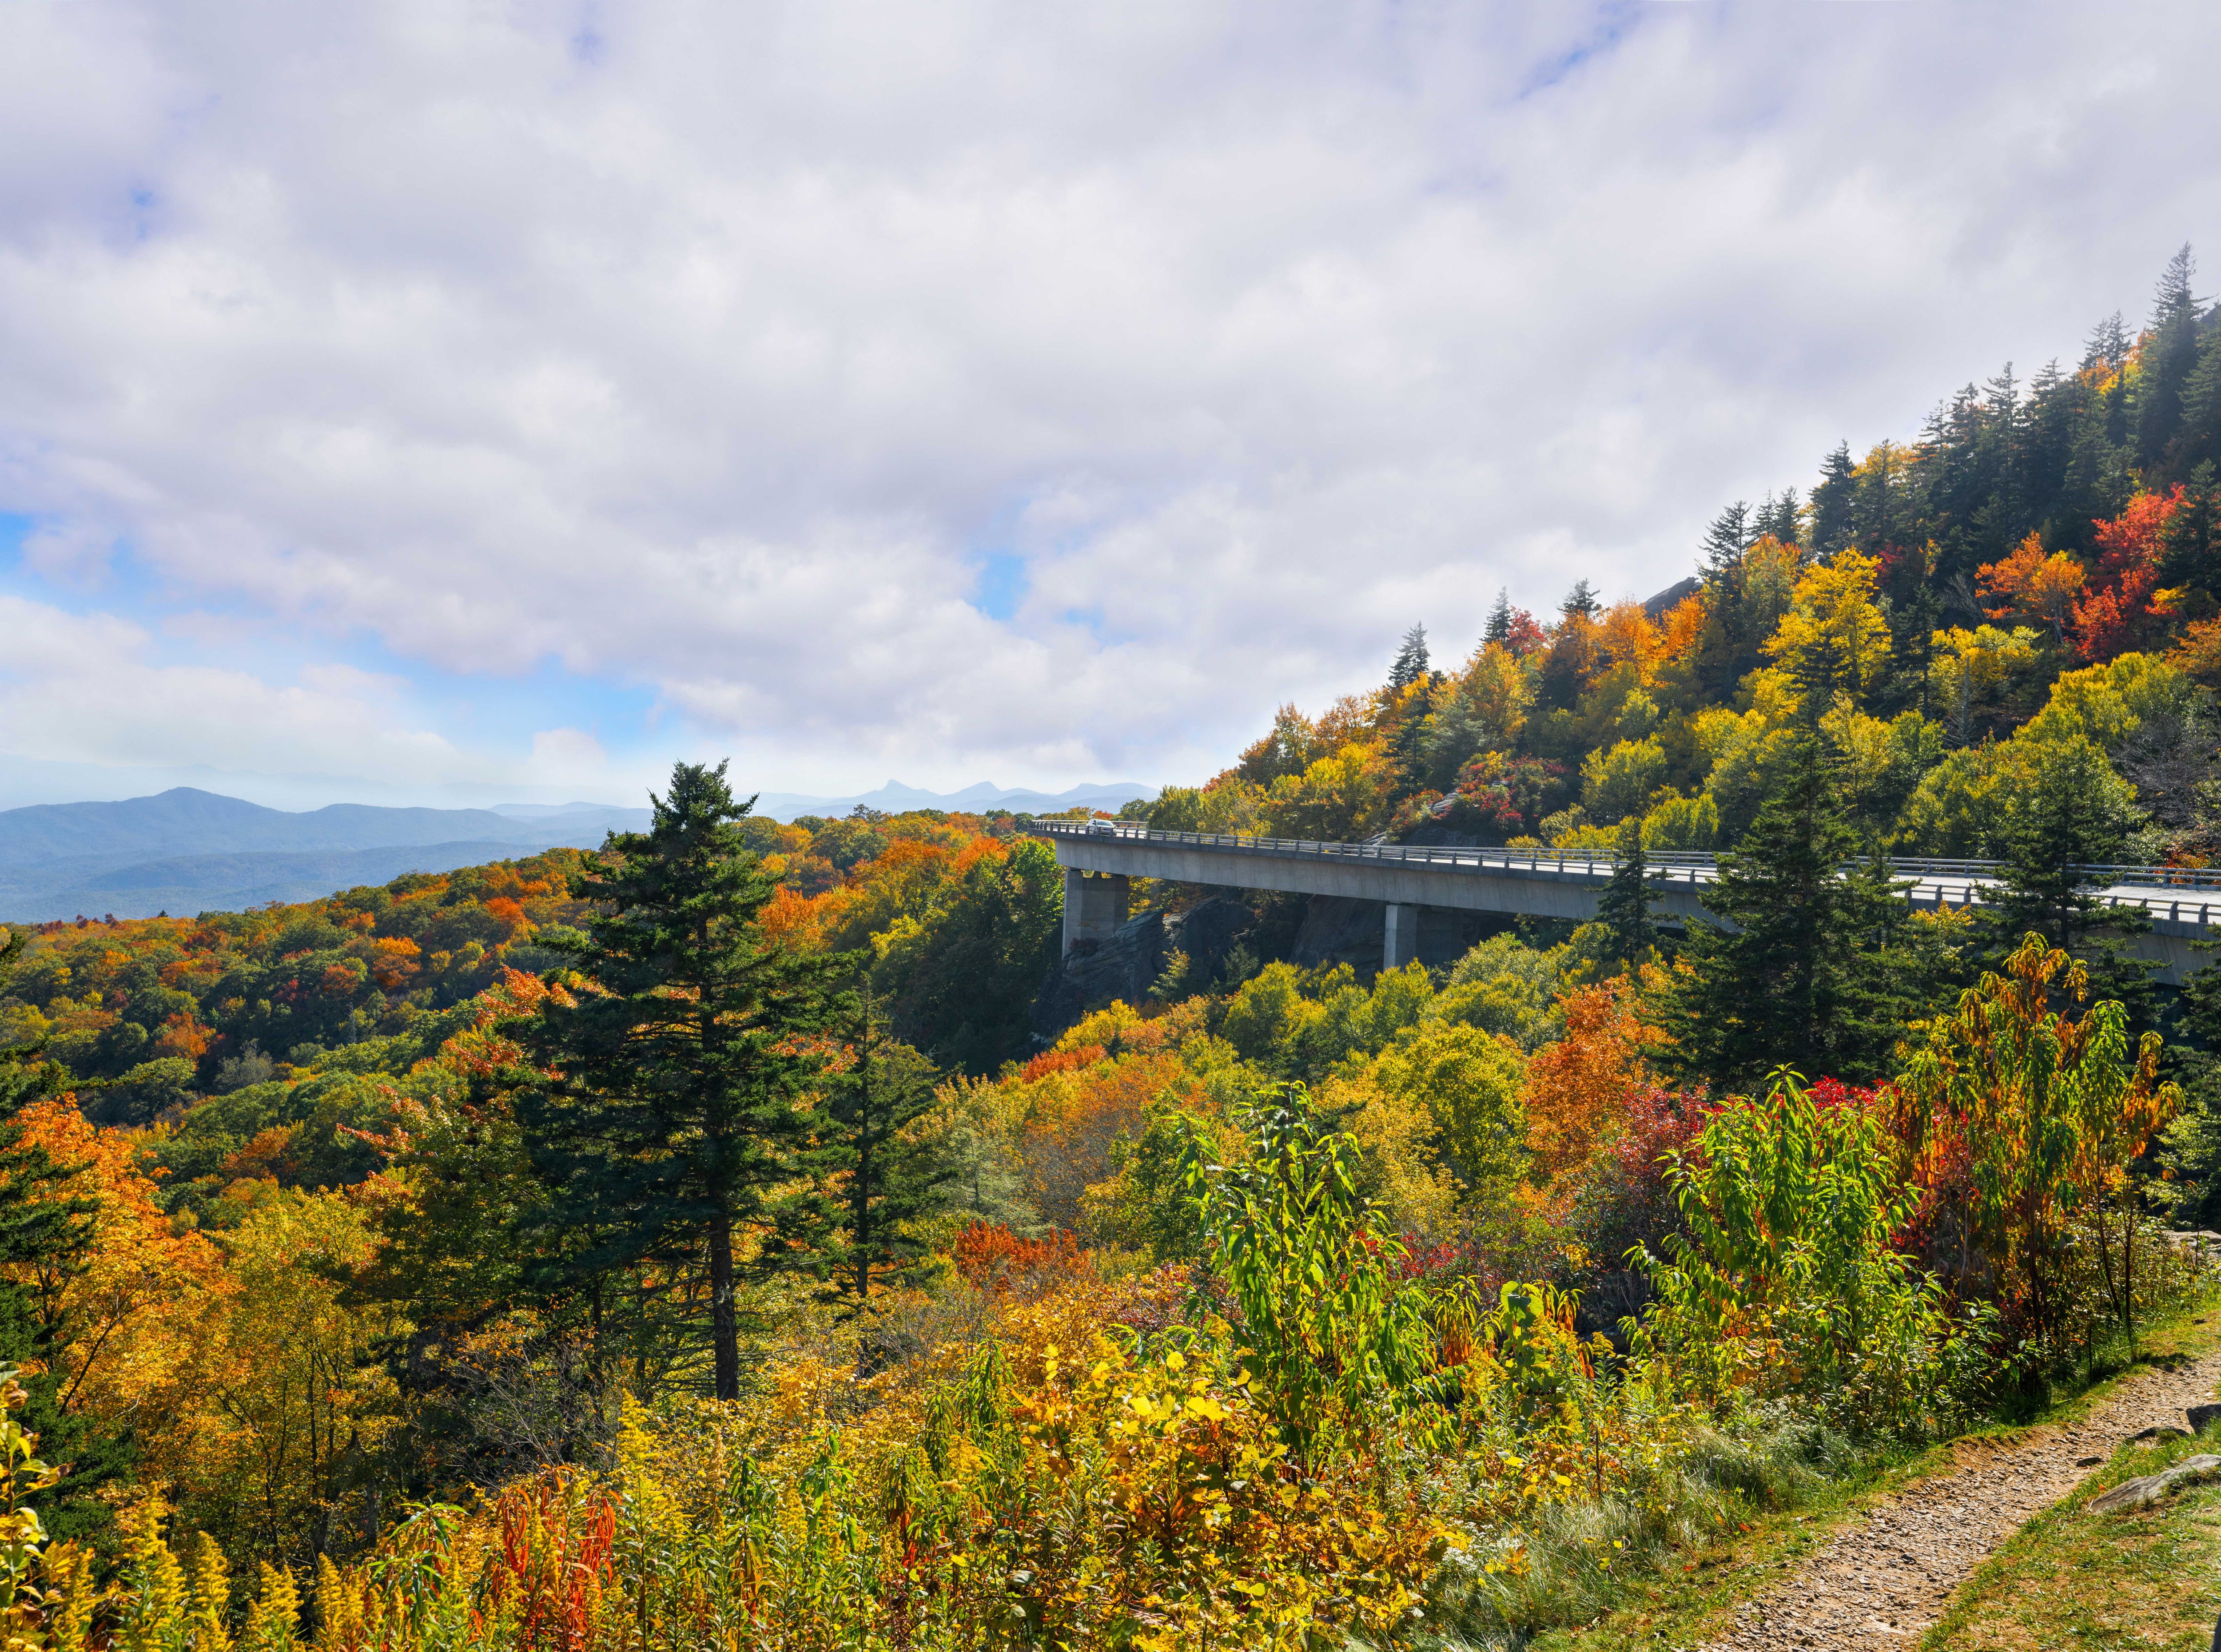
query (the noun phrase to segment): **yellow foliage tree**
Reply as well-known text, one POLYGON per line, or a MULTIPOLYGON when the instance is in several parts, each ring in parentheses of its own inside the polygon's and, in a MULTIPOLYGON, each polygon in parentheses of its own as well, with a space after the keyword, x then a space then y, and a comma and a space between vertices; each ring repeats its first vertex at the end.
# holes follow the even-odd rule
POLYGON ((275 1562, 306 1563, 330 1549, 342 1531, 358 1540, 376 1530, 376 1456, 395 1418, 393 1384, 372 1352, 375 1337, 397 1327, 389 1311, 352 1304, 345 1281, 369 1262, 376 1240, 361 1209, 346 1194, 283 1192, 267 1198, 223 1239, 234 1281, 220 1319, 203 1330, 221 1349, 204 1403, 216 1423, 203 1451, 178 1467, 179 1499, 198 1521, 226 1535, 234 1550, 275 1562))
POLYGON ((1274 782, 1265 797, 1262 810, 1267 832, 1276 837, 1349 842, 1372 834, 1386 823, 1394 772, 1380 744, 1352 744, 1311 764, 1300 776, 1286 776, 1274 782))
POLYGON ((1787 670, 1809 701, 1817 696, 1816 710, 1825 709, 1840 695, 1862 704, 1879 681, 1889 657, 1889 627, 1875 601, 1878 561, 1847 549, 1830 563, 1811 568, 1797 583, 1791 605, 1763 650, 1787 670))

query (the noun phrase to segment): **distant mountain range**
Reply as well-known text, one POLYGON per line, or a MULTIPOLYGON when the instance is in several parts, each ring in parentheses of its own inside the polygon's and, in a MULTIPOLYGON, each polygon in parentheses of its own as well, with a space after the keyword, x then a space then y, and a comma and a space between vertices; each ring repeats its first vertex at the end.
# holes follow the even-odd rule
MULTIPOLYGON (((384 882, 407 871, 440 872, 559 846, 595 847, 610 832, 645 828, 649 811, 589 803, 501 805, 486 810, 336 805, 302 814, 278 810, 182 786, 152 796, 116 801, 36 805, 0 812, 0 921, 37 921, 85 916, 147 917, 164 912, 181 914, 314 899, 348 887, 384 882)), ((1058 795, 977 785, 955 794, 933 794, 891 782, 876 791, 843 799, 766 793, 756 812, 775 819, 844 814, 858 805, 892 812, 921 808, 1048 812, 1075 807, 1112 808, 1154 789, 1131 784, 1079 788, 1058 795)))
POLYGON ((966 812, 1006 809, 1015 813, 1048 814, 1079 807, 1114 811, 1129 800, 1154 798, 1159 789, 1132 782, 1116 782, 1076 787, 1057 795, 1001 788, 982 782, 954 793, 932 793, 891 780, 874 791, 846 797, 831 798, 766 792, 759 795, 754 813, 785 821, 806 814, 836 818, 860 806, 891 813, 928 808, 966 812))

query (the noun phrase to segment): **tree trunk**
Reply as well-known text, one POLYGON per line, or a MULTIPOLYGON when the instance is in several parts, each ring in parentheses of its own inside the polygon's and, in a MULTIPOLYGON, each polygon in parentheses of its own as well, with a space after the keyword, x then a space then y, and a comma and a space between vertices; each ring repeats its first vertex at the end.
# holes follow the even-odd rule
POLYGON ((872 1161, 873 1125, 871 1113, 870 1027, 867 1000, 866 1018, 860 1049, 858 1128, 858 1160, 854 1169, 853 1188, 854 1285, 859 1313, 867 1306, 871 1262, 870 1204, 874 1167, 872 1161))
POLYGON ((591 1320, 589 1381, 591 1386, 595 1443, 597 1447, 607 1439, 607 1421, 604 1411, 604 1302, 606 1282, 604 1275, 595 1275, 591 1301, 591 1320))
POLYGON ((736 1400, 739 1397, 738 1335, 730 1224, 722 1214, 710 1224, 709 1233, 716 1390, 718 1400, 736 1400))
POLYGON ((2134 1206, 2130 1201, 2130 1195, 2124 1194, 2124 1241, 2122 1300, 2124 1327, 2131 1337, 2131 1356, 2134 1352, 2133 1265, 2133 1236, 2134 1206))
POLYGON ((2098 1259, 2109 1302, 2118 1313, 2121 1304, 2120 1294, 2117 1291, 2110 1252, 2109 1237, 2105 1225, 2103 1208, 2101 1204, 2095 1207, 2092 1226, 2095 1236, 2098 1259))

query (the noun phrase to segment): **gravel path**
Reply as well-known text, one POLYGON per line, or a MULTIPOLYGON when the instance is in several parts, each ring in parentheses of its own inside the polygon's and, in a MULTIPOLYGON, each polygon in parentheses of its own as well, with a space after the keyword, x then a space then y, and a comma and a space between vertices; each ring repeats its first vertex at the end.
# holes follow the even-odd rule
POLYGON ((2077 1460, 2107 1456, 2126 1437, 2153 1424, 2186 1428, 2185 1407, 2212 1399, 2221 1377, 2221 1352, 2169 1370, 2154 1367, 2130 1379, 2072 1426, 2036 1428, 2013 1442, 1967 1441, 1956 1447, 1955 1468, 1915 1483, 1843 1530, 1784 1584, 1737 1610, 1736 1631, 1706 1652, 1869 1652, 1869 1649, 1908 1649, 1938 1618, 1955 1590, 1988 1555, 2038 1512, 2073 1491, 2091 1471, 2077 1460))

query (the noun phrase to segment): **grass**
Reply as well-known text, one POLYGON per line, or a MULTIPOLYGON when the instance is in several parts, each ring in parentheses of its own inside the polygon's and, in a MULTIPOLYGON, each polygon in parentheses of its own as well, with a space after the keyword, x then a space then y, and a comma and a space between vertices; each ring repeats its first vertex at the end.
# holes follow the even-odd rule
POLYGON ((1624 1580, 1625 1604, 1589 1624, 1548 1630, 1530 1643, 1535 1652, 1652 1652, 1698 1646, 1729 1633, 1736 1605, 1775 1586, 1856 1512, 1948 1460, 1949 1447, 1866 1459, 1847 1477, 1824 1484, 1793 1509, 1752 1516, 1742 1529, 1691 1552, 1681 1570, 1624 1580))
MULTIPOLYGON (((2134 1512, 2094 1515, 2086 1506, 2103 1491, 2200 1452, 2221 1452, 2221 1426, 2211 1425, 2200 1437, 2143 1447, 2125 1443, 2071 1495, 2039 1514, 1977 1569, 1921 1644, 1921 1652, 2041 1652, 2078 1648, 2097 1652, 2209 1652, 2221 1611, 2221 1481, 2186 1488, 2161 1504, 2134 1512)), ((2146 1340, 2145 1356, 2195 1356, 2221 1343, 2221 1314, 2205 1312, 2161 1326, 2146 1340)), ((2096 1390, 2074 1410, 2096 1400, 2096 1390)))
MULTIPOLYGON (((1729 1634, 1736 1605, 1778 1585, 1849 1520, 1914 1481, 1953 1468, 1956 1441, 1866 1459, 1848 1476, 1819 1487, 1795 1507, 1751 1518, 1745 1529, 1691 1552, 1682 1570, 1622 1580, 1623 1604, 1589 1624, 1547 1630, 1529 1643, 1535 1652, 1658 1652, 1699 1646, 1729 1634)), ((2157 1539, 2149 1567, 2162 1565, 2159 1554, 2180 1556, 2165 1564, 2202 1570, 2193 1595, 2171 1582, 2146 1582, 2124 1566, 2117 1576, 2124 1612, 2140 1593, 2148 1597, 2137 1609, 2160 1611, 2168 1593, 2185 1600, 2174 1609, 2186 1624, 2200 1613, 2204 1627, 2194 1640, 2146 1640, 2080 1636, 2050 1625, 2024 1639, 1938 1639, 1947 1630, 1991 1633, 1961 1613, 2002 1584, 2021 1549, 2046 1522, 2066 1518, 2097 1491, 2153 1468, 2121 1466, 2147 1461, 2155 1468, 2198 1449, 2221 1451, 2221 1443, 2210 1434, 2199 1445, 2120 1454, 2072 1498, 2036 1520, 1971 1578, 1944 1621, 1924 1644, 1923 1652, 1989 1652, 1999 1649, 2192 1648, 2207 1652, 2216 1611, 2216 1548, 2199 1548, 2204 1541, 2221 1546, 2221 1484, 2179 1500, 2186 1509, 2210 1507, 2215 1529, 2198 1539, 2157 1539)), ((1958 1437, 2011 1439, 2035 1424, 2072 1422, 2094 1406, 2127 1377, 2150 1364, 2201 1355, 2221 1344, 2221 1314, 2208 1305, 2190 1308, 2141 1331, 2134 1356, 2121 1358, 2111 1375, 2048 1406, 2032 1422, 1987 1424, 1958 1437)), ((2085 1535, 2093 1566, 2104 1570, 2105 1544, 2124 1541, 2118 1517, 2085 1517, 2098 1527, 2085 1535)), ((2060 1578, 2058 1611, 2098 1599, 2103 1592, 2082 1588, 2069 1573, 2060 1578)), ((2016 1611, 2028 1611, 2046 1586, 2013 1589, 2016 1611)), ((2164 1518, 2175 1506, 2147 1512, 2164 1518)))
POLYGON ((2160 1505, 2132 1512, 2093 1514, 2086 1506, 2101 1491, 2221 1443, 2211 1429, 2204 1437, 2143 1449, 2124 1447, 2077 1492, 2036 1518, 1975 1572, 1922 1643, 1922 1652, 2046 1652, 2071 1648, 2208 1652, 2221 1599, 2221 1483, 2187 1488, 2160 1505))

